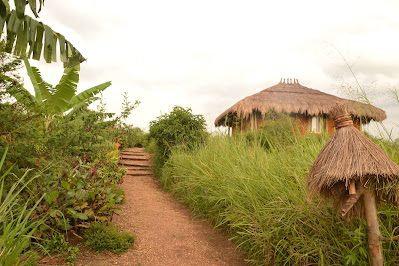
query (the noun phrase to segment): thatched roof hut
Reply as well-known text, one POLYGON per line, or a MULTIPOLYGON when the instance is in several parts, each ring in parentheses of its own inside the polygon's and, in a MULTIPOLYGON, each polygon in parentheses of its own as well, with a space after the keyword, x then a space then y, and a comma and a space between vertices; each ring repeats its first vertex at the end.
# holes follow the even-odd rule
POLYGON ((297 79, 282 79, 279 83, 269 88, 263 90, 255 94, 242 99, 218 116, 215 121, 215 126, 232 126, 233 117, 246 120, 254 116, 254 114, 258 114, 258 121, 263 118, 264 114, 270 111, 278 113, 295 114, 307 116, 319 116, 324 114, 328 114, 330 110, 336 102, 343 103, 351 103, 348 111, 354 117, 361 118, 363 123, 367 123, 372 119, 376 121, 381 121, 385 119, 386 115, 384 111, 373 106, 345 99, 303 86, 299 83, 297 79))

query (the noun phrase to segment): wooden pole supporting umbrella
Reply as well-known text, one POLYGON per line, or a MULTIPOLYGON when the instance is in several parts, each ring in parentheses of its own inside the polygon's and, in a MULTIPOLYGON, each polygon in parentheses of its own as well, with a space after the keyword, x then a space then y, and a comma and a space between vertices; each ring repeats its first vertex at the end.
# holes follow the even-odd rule
POLYGON ((352 217, 357 216, 366 218, 367 223, 369 250, 372 265, 383 265, 383 258, 381 241, 383 238, 381 235, 378 222, 375 190, 382 189, 384 185, 399 177, 399 166, 392 161, 384 152, 384 151, 353 126, 352 118, 348 113, 345 105, 336 104, 329 114, 334 118, 336 131, 326 144, 316 159, 311 169, 308 180, 308 186, 311 194, 317 194, 334 199, 336 205, 342 206, 340 209, 340 215, 352 217))

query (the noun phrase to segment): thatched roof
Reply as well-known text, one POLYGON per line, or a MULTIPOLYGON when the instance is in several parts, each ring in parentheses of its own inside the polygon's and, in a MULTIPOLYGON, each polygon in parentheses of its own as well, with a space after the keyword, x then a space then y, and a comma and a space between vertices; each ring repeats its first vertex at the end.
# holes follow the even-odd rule
POLYGON ((386 115, 384 111, 371 105, 364 104, 357 102, 345 99, 303 86, 296 80, 292 81, 291 79, 286 82, 284 78, 277 84, 245 98, 241 100, 229 108, 216 118, 215 123, 216 126, 222 126, 228 124, 225 119, 234 115, 239 117, 248 118, 254 111, 259 112, 263 115, 271 110, 279 113, 283 112, 289 114, 303 114, 313 116, 317 116, 321 114, 328 114, 330 110, 336 102, 343 103, 353 103, 348 111, 355 117, 361 117, 368 121, 372 119, 376 121, 381 121, 385 119, 386 115))
POLYGON ((342 191, 329 191, 334 188, 335 189, 346 190, 351 179, 362 183, 371 182, 382 185, 390 181, 399 177, 399 166, 390 159, 379 146, 378 146, 354 127, 350 116, 346 111, 344 105, 338 105, 332 109, 336 130, 334 134, 328 141, 316 159, 311 169, 308 179, 308 183, 309 191, 313 194, 320 193, 328 197, 339 197, 342 191))

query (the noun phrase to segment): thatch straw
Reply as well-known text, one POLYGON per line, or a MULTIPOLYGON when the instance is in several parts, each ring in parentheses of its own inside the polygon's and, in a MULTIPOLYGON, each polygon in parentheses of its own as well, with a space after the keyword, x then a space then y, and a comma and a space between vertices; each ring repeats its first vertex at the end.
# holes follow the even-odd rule
POLYGON ((356 186, 366 185, 371 186, 375 189, 382 186, 393 179, 399 178, 399 166, 392 161, 384 152, 384 151, 352 125, 351 117, 346 110, 346 106, 337 104, 331 111, 331 115, 334 119, 335 123, 336 131, 326 144, 316 159, 311 169, 308 179, 308 186, 311 194, 321 194, 326 197, 330 197, 340 202, 345 201, 349 195, 348 190, 349 184, 352 180, 356 182, 356 186))
POLYGON ((297 114, 301 114, 313 116, 317 116, 323 114, 328 114, 336 102, 343 103, 349 103, 349 112, 352 116, 359 117, 368 122, 371 118, 376 121, 381 121, 385 119, 386 115, 384 111, 371 105, 361 103, 345 99, 303 86, 296 80, 292 81, 287 79, 286 83, 284 78, 284 80, 273 86, 241 100, 229 108, 216 118, 215 123, 216 126, 221 126, 229 124, 229 118, 233 115, 245 119, 251 116, 254 112, 260 112, 262 116, 272 110, 278 113, 297 114))

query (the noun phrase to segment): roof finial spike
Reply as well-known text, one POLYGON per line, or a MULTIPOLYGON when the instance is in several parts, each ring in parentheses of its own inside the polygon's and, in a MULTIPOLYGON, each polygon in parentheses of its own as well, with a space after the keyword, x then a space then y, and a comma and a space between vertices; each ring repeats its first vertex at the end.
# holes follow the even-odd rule
POLYGON ((296 81, 298 85, 299 83, 298 79, 297 78, 296 81))
POLYGON ((285 77, 283 83, 285 84, 285 77))
POLYGON ((290 84, 294 84, 292 82, 292 79, 290 79, 290 84))
POLYGON ((280 80, 280 83, 282 83, 282 77, 280 80))

